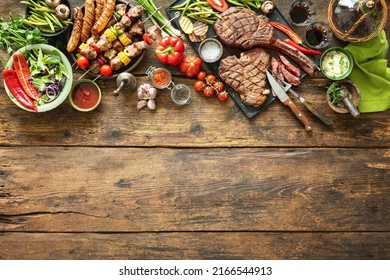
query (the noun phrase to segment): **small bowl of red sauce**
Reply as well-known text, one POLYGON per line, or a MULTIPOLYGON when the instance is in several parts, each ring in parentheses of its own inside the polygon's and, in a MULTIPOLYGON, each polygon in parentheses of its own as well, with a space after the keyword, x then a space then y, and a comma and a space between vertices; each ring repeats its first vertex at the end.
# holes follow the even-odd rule
POLYGON ((100 104, 101 100, 101 91, 99 87, 96 83, 91 80, 85 79, 74 81, 71 92, 69 95, 69 100, 72 107, 79 111, 86 112, 92 111, 100 104))
POLYGON ((146 73, 149 77, 154 87, 161 89, 168 88, 173 84, 172 79, 171 73, 166 69, 165 68, 161 68, 149 67, 149 68, 146 72, 146 73))

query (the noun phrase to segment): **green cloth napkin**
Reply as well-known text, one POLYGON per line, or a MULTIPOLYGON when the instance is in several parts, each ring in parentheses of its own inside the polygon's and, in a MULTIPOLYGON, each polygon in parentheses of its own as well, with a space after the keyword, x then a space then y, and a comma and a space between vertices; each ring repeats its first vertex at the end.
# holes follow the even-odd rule
POLYGON ((348 78, 354 82, 359 88, 361 95, 361 100, 358 108, 361 113, 384 111, 390 108, 390 68, 387 68, 387 62, 386 58, 389 45, 387 41, 385 32, 382 30, 380 34, 368 41, 359 43, 351 43, 345 47, 352 55, 354 59, 354 67, 352 72, 348 78))

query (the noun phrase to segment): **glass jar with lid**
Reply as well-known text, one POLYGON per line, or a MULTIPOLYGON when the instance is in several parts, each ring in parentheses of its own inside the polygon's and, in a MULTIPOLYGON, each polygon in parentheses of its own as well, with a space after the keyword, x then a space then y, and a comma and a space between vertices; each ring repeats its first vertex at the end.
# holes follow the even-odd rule
POLYGON ((378 35, 385 25, 387 18, 387 3, 383 0, 331 0, 328 7, 328 22, 331 29, 335 36, 341 40, 349 42, 361 42, 366 41, 378 35))

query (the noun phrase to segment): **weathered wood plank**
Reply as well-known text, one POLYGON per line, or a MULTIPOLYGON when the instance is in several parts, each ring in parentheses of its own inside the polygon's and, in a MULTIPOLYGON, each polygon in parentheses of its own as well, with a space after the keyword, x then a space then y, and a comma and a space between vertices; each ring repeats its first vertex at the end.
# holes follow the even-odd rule
MULTIPOLYGON (((123 92, 117 98, 112 95, 114 87, 105 81, 98 81, 104 93, 102 104, 92 113, 81 113, 73 109, 67 100, 59 107, 52 111, 33 116, 15 106, 4 93, 0 97, 0 145, 38 145, 139 146, 194 147, 279 147, 283 146, 312 147, 390 147, 390 119, 387 112, 361 115, 359 119, 353 120, 349 114, 334 114, 325 102, 324 92, 327 82, 319 79, 307 83, 298 89, 302 93, 317 106, 326 112, 334 123, 333 128, 328 128, 306 110, 301 104, 297 104, 307 115, 312 122, 314 129, 313 133, 306 133, 300 122, 277 100, 253 119, 247 119, 231 99, 226 103, 220 103, 216 98, 208 99, 193 91, 193 102, 185 107, 176 107, 170 99, 169 90, 163 90, 156 99, 157 111, 136 110, 137 97, 135 93, 123 92)), ((175 82, 190 84, 187 79, 175 78, 175 82)), ((148 81, 143 77, 138 77, 138 84, 148 81)), ((4 90, 1 82, 0 91, 4 90)))
POLYGON ((241 232, 237 233, 225 232, 207 233, 153 233, 131 234, 68 234, 54 233, 50 234, 42 233, 0 233, 0 259, 130 259, 134 260, 139 259, 151 260, 156 259, 390 259, 390 233, 384 233, 283 233, 241 232))
POLYGON ((240 231, 244 230, 269 231, 390 231, 390 211, 387 204, 390 199, 390 150, 337 149, 177 149, 81 148, 31 147, 27 148, 1 148, 0 153, 1 157, 0 174, 0 231, 101 232, 176 231, 240 231))
MULTIPOLYGON (((82 114, 72 109, 67 99, 57 110, 34 116, 21 110, 13 104, 5 94, 2 77, 0 78, 0 112, 0 145, 62 145, 113 146, 218 147, 288 147, 292 146, 311 147, 388 147, 390 142, 390 119, 387 112, 362 115, 360 119, 353 120, 350 115, 333 113, 326 103, 324 93, 329 82, 320 78, 305 80, 302 86, 296 89, 329 115, 335 124, 332 128, 326 127, 299 104, 313 124, 314 132, 307 135, 302 126, 286 108, 276 101, 252 120, 247 119, 232 100, 223 105, 215 99, 207 99, 193 91, 194 100, 191 105, 184 108, 177 108, 170 99, 168 90, 162 91, 157 99, 158 109, 154 112, 136 110, 137 99, 134 93, 124 92, 118 97, 112 97, 112 91, 117 87, 114 80, 99 80, 98 82, 104 92, 103 103, 94 113, 82 114)), ((148 50, 147 58, 136 72, 139 84, 147 81, 143 73, 149 65, 159 65, 155 59, 152 50, 148 50)), ((14 1, 2 1, 0 5, 0 17, 6 17, 11 9, 16 14, 23 12, 23 6, 14 1)), ((174 78, 176 83, 184 83, 192 87, 193 80, 180 78, 177 74, 174 78)), ((278 1, 278 5, 281 10, 287 10, 288 1, 278 1)), ((323 11, 326 3, 321 3, 318 8, 323 11)), ((162 5, 168 5, 171 1, 163 0, 162 5)), ((72 1, 79 4, 84 1, 72 1)), ((77 72, 76 77, 81 74, 77 72)))

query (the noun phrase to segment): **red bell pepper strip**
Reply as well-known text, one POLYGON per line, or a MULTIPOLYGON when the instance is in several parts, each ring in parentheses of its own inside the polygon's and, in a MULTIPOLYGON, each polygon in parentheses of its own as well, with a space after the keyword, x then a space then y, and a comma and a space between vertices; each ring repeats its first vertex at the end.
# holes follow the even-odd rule
POLYGON ((11 93, 21 105, 36 112, 38 112, 38 110, 36 106, 32 100, 23 89, 22 85, 21 84, 18 79, 18 78, 14 69, 7 69, 2 71, 3 76, 6 84, 11 93))
POLYGON ((18 53, 13 55, 14 68, 19 81, 27 94, 27 95, 38 102, 40 101, 38 95, 38 94, 32 83, 28 80, 30 78, 31 74, 26 60, 23 54, 22 53, 18 53))
POLYGON ((168 64, 172 66, 177 66, 181 61, 183 56, 184 50, 185 49, 183 41, 179 38, 175 37, 167 36, 161 40, 156 48, 155 53, 157 59, 161 62, 165 64, 168 64))
POLYGON ((293 40, 296 44, 303 45, 303 41, 297 33, 287 26, 283 24, 278 22, 270 21, 270 23, 271 25, 284 33, 293 40))
POLYGON ((320 55, 323 54, 319 51, 306 48, 303 47, 297 44, 293 41, 289 39, 285 39, 284 42, 294 47, 300 51, 305 54, 312 55, 320 55))

